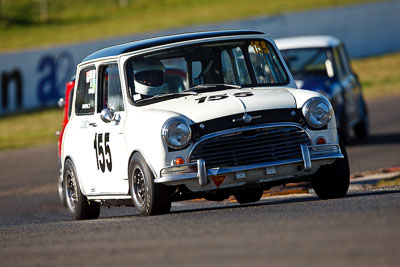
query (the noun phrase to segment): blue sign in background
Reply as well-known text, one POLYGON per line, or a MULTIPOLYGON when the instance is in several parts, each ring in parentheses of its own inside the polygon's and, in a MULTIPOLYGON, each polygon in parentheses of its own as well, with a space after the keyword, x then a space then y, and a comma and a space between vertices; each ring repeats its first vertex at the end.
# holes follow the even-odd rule
POLYGON ((44 105, 56 103, 62 94, 66 83, 70 80, 75 70, 75 62, 71 53, 67 51, 63 51, 55 57, 47 54, 42 57, 39 61, 37 69, 37 73, 40 78, 38 82, 36 91, 37 91, 39 102, 44 105))

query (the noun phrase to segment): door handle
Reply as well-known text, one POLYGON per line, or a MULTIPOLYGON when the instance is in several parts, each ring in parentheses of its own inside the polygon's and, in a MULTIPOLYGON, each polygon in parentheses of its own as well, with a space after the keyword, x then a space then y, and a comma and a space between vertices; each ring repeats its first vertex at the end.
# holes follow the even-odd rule
POLYGON ((97 127, 97 124, 95 122, 91 122, 90 124, 89 122, 89 126, 96 127, 97 127))

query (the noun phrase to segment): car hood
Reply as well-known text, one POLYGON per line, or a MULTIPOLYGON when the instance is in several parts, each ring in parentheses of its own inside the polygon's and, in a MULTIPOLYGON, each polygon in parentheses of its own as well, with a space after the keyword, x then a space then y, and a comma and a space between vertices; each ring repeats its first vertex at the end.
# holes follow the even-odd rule
POLYGON ((200 93, 196 95, 190 95, 149 105, 152 111, 161 111, 181 114, 192 120, 195 123, 226 116, 248 112, 263 110, 281 109, 290 108, 296 108, 296 99, 290 91, 294 89, 280 88, 256 89, 236 89, 212 92, 204 93, 200 93))

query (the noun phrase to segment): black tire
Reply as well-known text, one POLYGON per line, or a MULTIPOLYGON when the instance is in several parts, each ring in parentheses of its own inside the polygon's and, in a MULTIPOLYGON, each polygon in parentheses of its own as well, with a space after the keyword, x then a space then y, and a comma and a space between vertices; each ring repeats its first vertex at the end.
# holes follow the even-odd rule
POLYGON ((68 210, 76 220, 95 219, 99 217, 100 211, 100 203, 92 201, 88 201, 85 195, 83 195, 80 189, 78 178, 72 161, 68 160, 65 162, 63 179, 65 198, 68 210))
POLYGON ((263 190, 259 188, 250 188, 252 189, 247 189, 242 191, 236 192, 234 195, 238 203, 242 204, 246 204, 256 202, 260 200, 263 194, 263 190))
POLYGON ((345 196, 347 192, 349 187, 350 177, 350 172, 348 159, 346 150, 344 145, 341 140, 339 143, 344 158, 340 159, 336 159, 334 163, 327 165, 321 166, 317 173, 312 176, 311 180, 311 184, 315 192, 319 198, 324 199, 341 198, 345 196))
POLYGON ((365 103, 364 99, 362 99, 362 119, 354 126, 353 130, 356 137, 361 139, 362 138, 366 138, 369 134, 369 116, 367 107, 365 103))
POLYGON ((65 197, 65 193, 64 189, 63 182, 59 177, 58 179, 58 192, 59 200, 62 205, 62 206, 67 207, 67 205, 65 197))
POLYGON ((58 169, 59 167, 58 178, 58 189, 58 194, 60 203, 65 207, 67 207, 67 203, 66 202, 64 188, 63 183, 62 171, 60 159, 59 158, 58 169))
POLYGON ((133 203, 140 214, 147 216, 165 214, 170 212, 171 206, 171 195, 168 187, 162 184, 158 184, 154 183, 154 176, 141 154, 135 153, 130 160, 129 169, 129 187, 133 203))

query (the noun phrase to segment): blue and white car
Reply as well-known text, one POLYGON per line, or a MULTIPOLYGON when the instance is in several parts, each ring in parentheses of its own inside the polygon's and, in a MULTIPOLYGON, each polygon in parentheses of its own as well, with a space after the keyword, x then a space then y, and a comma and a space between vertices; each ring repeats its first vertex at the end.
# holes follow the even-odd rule
POLYGON ((351 143, 351 132, 352 128, 356 138, 364 138, 368 136, 369 132, 369 119, 367 106, 363 97, 362 88, 358 76, 352 69, 347 51, 343 42, 336 38, 331 36, 300 36, 278 39, 276 39, 276 43, 296 81, 298 87, 319 92, 328 98, 333 106, 336 115, 336 119, 339 132, 345 143, 351 143))
POLYGON ((166 36, 133 42, 103 49, 88 56, 77 67, 76 80, 71 115, 63 136, 61 156, 63 189, 68 209, 75 219, 91 219, 99 217, 101 204, 112 205, 134 205, 142 215, 167 214, 171 208, 171 202, 204 197, 209 200, 223 200, 233 195, 240 204, 258 201, 262 196, 264 189, 290 182, 310 181, 318 196, 322 198, 344 197, 349 187, 349 166, 345 148, 337 135, 335 116, 330 102, 320 93, 298 89, 274 42, 269 35, 255 31, 233 30, 190 33, 166 36), (178 75, 179 83, 167 82, 164 77, 167 72, 169 81, 175 79, 170 75, 178 75))

